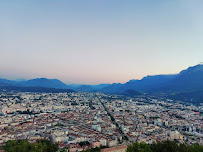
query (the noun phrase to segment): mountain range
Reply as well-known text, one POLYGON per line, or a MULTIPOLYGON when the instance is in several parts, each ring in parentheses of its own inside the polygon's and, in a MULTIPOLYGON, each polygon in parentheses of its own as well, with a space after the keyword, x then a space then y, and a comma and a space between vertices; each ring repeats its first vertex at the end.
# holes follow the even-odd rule
POLYGON ((159 75, 151 75, 144 77, 140 80, 131 80, 123 84, 119 83, 110 84, 88 85, 68 85, 64 83, 57 79, 35 78, 37 79, 26 80, 18 81, 20 80, 14 81, 13 81, 5 79, 0 79, 0 88, 6 88, 12 90, 12 88, 31 88, 35 87, 44 88, 50 88, 59 89, 67 89, 70 91, 85 91, 94 92, 98 91, 99 92, 119 94, 128 94, 129 96, 132 94, 138 95, 139 93, 136 91, 148 93, 157 92, 164 92, 170 94, 176 95, 182 93, 186 96, 191 92, 197 97, 199 92, 202 92, 203 88, 203 66, 202 64, 198 64, 198 65, 190 67, 184 70, 177 74, 159 75), (198 93, 194 93, 196 90, 198 93))
POLYGON ((106 87, 101 90, 103 92, 122 92, 128 89, 132 89, 134 90, 147 92, 152 91, 163 91, 167 92, 180 91, 187 91, 194 90, 203 89, 203 65, 201 64, 197 64, 199 65, 194 66, 182 71, 178 74, 168 75, 159 75, 147 76, 143 78, 140 80, 131 80, 123 84, 117 83, 118 84, 113 84, 106 87))
POLYGON ((9 91, 14 91, 31 92, 50 92, 54 93, 63 92, 73 92, 75 91, 67 87, 68 86, 60 81, 61 80, 55 79, 38 78, 36 79, 27 80, 19 81, 13 81, 5 79, 0 79, 0 89, 3 89, 9 91))

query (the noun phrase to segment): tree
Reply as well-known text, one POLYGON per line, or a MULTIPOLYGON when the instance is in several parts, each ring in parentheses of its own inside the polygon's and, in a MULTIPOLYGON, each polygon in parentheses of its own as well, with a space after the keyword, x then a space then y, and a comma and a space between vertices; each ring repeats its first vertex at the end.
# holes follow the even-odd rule
POLYGON ((158 143, 153 142, 150 146, 145 143, 139 143, 137 142, 130 145, 128 147, 126 152, 203 152, 203 146, 198 144, 199 143, 194 144, 190 146, 183 143, 184 144, 178 144, 178 143, 174 141, 166 140, 167 141, 157 142, 158 143))
POLYGON ((6 146, 5 144, 4 150, 7 152, 56 152, 58 149, 58 144, 53 144, 48 140, 39 140, 36 144, 32 144, 30 143, 25 139, 21 140, 11 140, 7 141, 6 146))
POLYGON ((188 152, 203 152, 203 146, 198 144, 199 143, 197 143, 192 145, 188 148, 188 152))
POLYGON ((182 144, 180 144, 179 147, 179 152, 188 152, 188 146, 184 143, 182 144))
POLYGON ((14 140, 12 141, 10 140, 7 142, 5 147, 4 148, 6 152, 35 152, 35 148, 34 144, 30 144, 27 140, 23 139, 24 140, 16 140, 18 141, 14 140))
POLYGON ((150 146, 152 151, 161 152, 177 152, 179 151, 179 147, 177 143, 174 141, 167 140, 165 141, 154 143, 150 146))
POLYGON ((43 140, 39 140, 37 143, 36 147, 39 152, 56 152, 59 148, 58 144, 52 144, 50 140, 42 139, 43 140))
POLYGON ((129 145, 126 152, 152 152, 152 151, 149 146, 150 145, 145 144, 147 143, 141 142, 142 143, 134 142, 136 143, 131 143, 133 144, 129 145))

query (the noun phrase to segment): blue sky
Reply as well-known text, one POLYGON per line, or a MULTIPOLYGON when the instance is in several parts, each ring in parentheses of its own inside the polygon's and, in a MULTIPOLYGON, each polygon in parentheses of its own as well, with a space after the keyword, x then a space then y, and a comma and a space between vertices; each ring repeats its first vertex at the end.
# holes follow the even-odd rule
POLYGON ((57 78, 67 83, 93 84, 104 83, 125 82, 131 79, 139 79, 146 75, 176 73, 183 69, 197 64, 203 61, 203 9, 203 1, 199 0, 136 0, 58 0, 0 0, 0 7, 0 77, 4 78, 13 79, 24 78, 29 79, 38 77, 57 78))

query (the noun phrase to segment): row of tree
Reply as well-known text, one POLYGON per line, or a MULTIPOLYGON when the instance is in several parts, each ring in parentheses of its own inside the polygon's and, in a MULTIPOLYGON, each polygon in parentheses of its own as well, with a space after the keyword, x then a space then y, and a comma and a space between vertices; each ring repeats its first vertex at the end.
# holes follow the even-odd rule
POLYGON ((81 152, 101 152, 102 149, 108 148, 110 147, 104 146, 101 145, 100 147, 91 148, 91 149, 84 150, 81 152))
MULTIPOLYGON (((159 142, 149 145, 143 142, 140 143, 136 142, 129 145, 126 151, 127 152, 203 152, 203 146, 198 144, 198 143, 192 145, 180 144, 176 143, 178 142, 172 141, 167 140, 165 141, 159 142)), ((0 149, 2 148, 6 151, 4 152, 65 152, 65 149, 59 150, 59 148, 58 144, 53 144, 48 140, 40 140, 36 142, 38 143, 33 144, 24 139, 25 140, 13 140, 8 141, 4 147, 1 147, 0 149)), ((85 152, 99 152, 105 147, 101 146, 102 147, 98 147, 94 148, 84 151, 85 152)))
POLYGON ((36 142, 38 143, 33 143, 33 144, 28 142, 26 139, 22 139, 24 140, 11 140, 7 141, 5 146, 3 147, 2 147, 5 151, 6 152, 55 152, 59 150, 59 148, 58 144, 52 144, 51 141, 43 139, 44 140, 40 140, 36 142))
POLYGON ((153 144, 149 145, 143 142, 140 143, 136 142, 129 145, 126 152, 203 152, 203 146, 198 144, 198 143, 190 145, 184 144, 179 144, 175 141, 166 140, 166 141, 159 142, 155 143, 155 141, 153 144))

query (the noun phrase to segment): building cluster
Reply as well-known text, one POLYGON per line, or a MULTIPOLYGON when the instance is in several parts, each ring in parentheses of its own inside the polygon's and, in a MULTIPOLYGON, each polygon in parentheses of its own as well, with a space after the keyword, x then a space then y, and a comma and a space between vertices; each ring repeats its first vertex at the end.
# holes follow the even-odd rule
POLYGON ((186 105, 179 103, 173 103, 169 100, 162 101, 162 100, 147 98, 133 98, 135 99, 123 100, 119 100, 115 99, 110 102, 107 100, 102 100, 107 110, 112 116, 115 120, 115 123, 119 126, 123 133, 128 139, 130 141, 146 142, 146 143, 150 144, 153 142, 167 140, 176 140, 181 143, 185 142, 189 144, 192 144, 197 142, 201 144, 203 143, 202 136, 203 138, 203 134, 202 126, 203 128, 202 116, 199 111, 202 111, 202 107, 197 107, 190 105, 186 105))
POLYGON ((170 100, 147 97, 139 97, 133 98, 114 95, 107 95, 100 93, 87 93, 83 92, 73 93, 26 93, 20 92, 16 93, 10 92, 0 92, 0 146, 5 144, 8 140, 27 139, 29 142, 34 143, 40 139, 48 139, 55 143, 59 143, 60 148, 69 147, 69 151, 81 151, 85 149, 93 148, 102 146, 111 147, 118 146, 122 147, 134 141, 150 143, 168 139, 171 140, 175 140, 178 142, 192 144, 197 142, 203 144, 202 136, 203 137, 202 107, 200 106, 189 105, 182 103, 175 103, 170 100))

